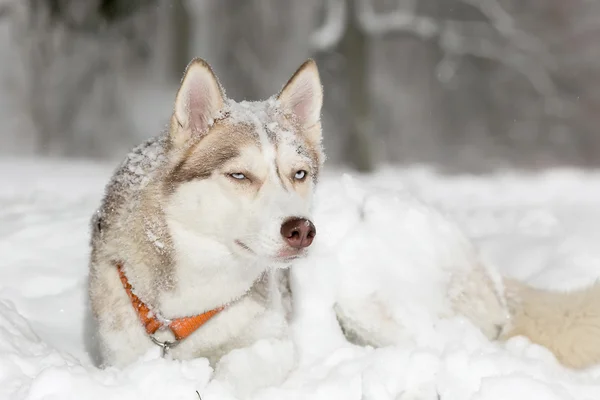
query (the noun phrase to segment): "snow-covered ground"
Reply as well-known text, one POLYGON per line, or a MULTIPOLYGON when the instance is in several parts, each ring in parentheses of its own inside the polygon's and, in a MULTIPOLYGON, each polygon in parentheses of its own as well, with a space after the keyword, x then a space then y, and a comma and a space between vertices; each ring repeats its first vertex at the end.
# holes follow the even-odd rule
MULTIPOLYGON (((87 271, 89 217, 96 207, 113 166, 70 161, 3 159, 0 164, 0 399, 198 399, 197 390, 204 399, 390 399, 441 400, 596 400, 600 398, 600 367, 577 373, 562 368, 546 350, 517 337, 505 344, 489 343, 474 327, 459 318, 440 325, 434 333, 413 346, 376 349, 352 346, 344 341, 328 307, 331 291, 345 269, 353 270, 353 263, 372 263, 380 269, 402 262, 402 253, 388 244, 404 239, 393 235, 394 220, 379 219, 385 238, 378 246, 377 227, 365 231, 363 258, 349 259, 343 254, 345 235, 352 231, 354 240, 362 234, 354 224, 361 211, 353 185, 345 186, 338 173, 331 172, 322 180, 317 199, 316 223, 319 233, 313 257, 294 269, 294 288, 299 294, 292 342, 263 341, 250 348, 232 352, 223 361, 217 379, 205 359, 182 362, 160 359, 158 349, 124 370, 94 368, 87 345, 85 284, 87 271), (283 382, 258 390, 245 390, 277 374, 283 382)), ((507 274, 541 287, 570 290, 587 284, 600 275, 600 174, 565 169, 536 174, 515 172, 479 177, 445 177, 423 168, 405 169, 386 168, 374 175, 358 177, 372 200, 387 195, 386 190, 404 188, 444 211, 476 242, 484 257, 507 274)), ((389 202, 376 202, 384 216, 389 202)))

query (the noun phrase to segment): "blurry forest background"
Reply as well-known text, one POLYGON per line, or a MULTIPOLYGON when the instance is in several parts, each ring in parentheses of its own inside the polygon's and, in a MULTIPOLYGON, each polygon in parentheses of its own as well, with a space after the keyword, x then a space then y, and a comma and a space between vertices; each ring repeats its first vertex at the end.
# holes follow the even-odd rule
POLYGON ((36 155, 120 160, 130 147, 162 130, 168 120, 177 86, 188 60, 199 55, 212 65, 231 98, 255 100, 275 94, 307 56, 317 59, 325 89, 324 126, 329 163, 369 170, 382 163, 428 163, 449 171, 480 172, 506 166, 536 169, 560 165, 599 166, 600 157, 600 0, 0 0, 0 156, 36 155))

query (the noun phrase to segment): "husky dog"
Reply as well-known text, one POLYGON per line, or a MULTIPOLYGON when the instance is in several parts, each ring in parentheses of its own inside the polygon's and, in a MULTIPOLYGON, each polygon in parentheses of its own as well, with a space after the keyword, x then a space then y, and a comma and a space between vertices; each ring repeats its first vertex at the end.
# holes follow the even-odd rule
MULTIPOLYGON (((115 172, 106 189, 105 196, 92 221, 89 293, 103 365, 125 366, 157 344, 176 359, 207 357, 212 363, 233 349, 247 346, 261 338, 285 338, 291 307, 288 268, 295 259, 305 257, 317 231, 311 219, 313 194, 324 159, 320 118, 323 95, 317 67, 311 59, 304 63, 276 96, 262 102, 238 102, 228 99, 208 63, 196 58, 188 65, 177 94, 168 131, 136 147, 115 172)), ((480 260, 473 246, 454 226, 431 209, 412 203, 400 207, 400 214, 378 216, 391 224, 390 232, 373 231, 359 240, 393 240, 388 247, 415 255, 416 265, 397 265, 393 293, 378 290, 363 296, 353 291, 339 298, 334 307, 340 325, 349 340, 379 346, 397 343, 405 336, 410 318, 394 315, 391 310, 399 303, 414 307, 434 320, 455 315, 466 316, 492 341, 521 334, 550 349, 565 366, 580 368, 600 362, 600 284, 580 292, 562 293, 542 291, 503 277, 480 260)), ((346 247, 349 256, 366 257, 364 264, 370 275, 377 272, 363 246, 346 247)), ((369 229, 368 218, 359 224, 360 230, 369 229)))
POLYGON ((311 201, 323 161, 320 119, 323 93, 315 61, 306 60, 277 95, 261 102, 236 102, 227 98, 211 67, 202 59, 194 59, 187 67, 177 94, 168 131, 136 147, 116 171, 108 185, 101 205, 92 219, 89 295, 103 365, 123 366, 137 359, 153 346, 159 345, 174 358, 185 359, 202 356, 214 361, 232 349, 248 345, 261 338, 285 335, 290 309, 290 293, 286 269, 294 259, 304 257, 317 231, 311 220, 311 201))

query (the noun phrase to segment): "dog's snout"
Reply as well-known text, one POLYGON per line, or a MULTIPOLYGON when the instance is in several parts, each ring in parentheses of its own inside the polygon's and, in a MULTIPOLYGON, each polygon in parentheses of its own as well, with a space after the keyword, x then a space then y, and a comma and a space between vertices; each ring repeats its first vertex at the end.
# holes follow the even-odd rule
POLYGON ((281 234, 288 244, 293 248, 300 249, 310 246, 316 234, 316 229, 313 223, 307 219, 301 218, 291 218, 282 224, 281 229, 281 234))

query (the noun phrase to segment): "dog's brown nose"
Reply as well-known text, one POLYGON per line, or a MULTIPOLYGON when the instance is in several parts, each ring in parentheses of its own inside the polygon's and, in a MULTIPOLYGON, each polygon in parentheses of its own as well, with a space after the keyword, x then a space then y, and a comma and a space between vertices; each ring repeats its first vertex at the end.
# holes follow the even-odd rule
POLYGON ((282 224, 281 229, 281 234, 291 247, 298 249, 301 249, 310 246, 316 234, 316 228, 312 222, 303 218, 291 218, 282 224))

